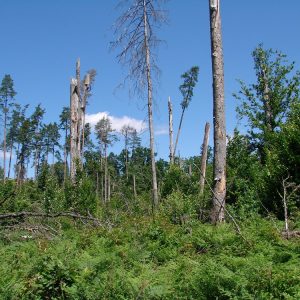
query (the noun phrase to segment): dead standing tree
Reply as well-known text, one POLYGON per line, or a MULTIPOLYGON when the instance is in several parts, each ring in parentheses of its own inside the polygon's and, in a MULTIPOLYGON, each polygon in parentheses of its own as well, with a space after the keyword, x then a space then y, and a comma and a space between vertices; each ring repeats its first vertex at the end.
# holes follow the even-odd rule
POLYGON ((85 125, 86 125, 85 121, 86 107, 88 102, 88 98, 92 96, 91 92, 92 86, 95 80, 96 74, 97 76, 96 70, 92 69, 87 72, 81 84, 82 101, 81 106, 81 114, 82 118, 80 135, 80 139, 79 139, 81 143, 80 151, 81 161, 83 161, 84 152, 85 140, 85 125))
POLYGON ((173 138, 173 111, 171 99, 169 96, 168 103, 169 121, 169 145, 170 155, 169 153, 170 160, 170 164, 174 164, 174 155, 173 138))
POLYGON ((220 0, 209 0, 210 22, 211 46, 212 67, 213 81, 213 106, 214 128, 214 171, 213 169, 214 177, 213 198, 212 200, 213 206, 211 214, 211 219, 213 223, 223 222, 225 217, 224 209, 225 207, 226 185, 226 137, 225 116, 224 93, 224 70, 223 61, 222 38, 221 28, 220 5, 220 0))
POLYGON ((76 63, 76 79, 74 78, 71 79, 70 92, 70 116, 71 120, 70 131, 70 173, 72 182, 76 181, 75 180, 77 166, 82 165, 82 154, 84 142, 83 143, 84 137, 85 115, 86 104, 87 102, 88 93, 90 89, 90 74, 88 73, 85 77, 83 84, 81 83, 80 70, 80 59, 78 59, 76 63))
MULTIPOLYGON (((284 234, 285 234, 287 238, 289 238, 291 233, 289 229, 288 220, 288 203, 291 198, 300 190, 300 183, 299 185, 295 185, 297 184, 293 182, 289 182, 290 176, 288 176, 288 177, 282 180, 282 185, 283 193, 280 193, 278 190, 278 193, 282 200, 283 204, 284 211, 285 225, 285 229, 284 234)), ((297 232, 296 235, 298 234, 297 232)))
POLYGON ((201 163, 200 183, 200 195, 203 195, 205 182, 206 170, 207 160, 208 148, 209 134, 210 128, 210 124, 207 122, 206 121, 205 127, 205 131, 202 148, 201 163))
POLYGON ((78 112, 79 104, 79 97, 77 81, 77 80, 73 78, 71 79, 70 92, 70 115, 71 119, 70 134, 70 171, 71 179, 74 183, 75 179, 76 173, 76 167, 78 163, 79 158, 78 145, 79 138, 78 137, 78 122, 79 116, 78 112))
MULTIPOLYGON (((115 33, 117 40, 111 44, 113 48, 119 47, 122 49, 117 57, 119 62, 129 67, 129 75, 125 78, 131 80, 135 92, 145 92, 147 89, 148 115, 148 123, 150 135, 151 166, 152 170, 152 185, 153 207, 158 206, 158 199, 157 180, 155 159, 154 142, 153 111, 153 89, 152 80, 153 72, 158 70, 156 65, 153 51, 155 47, 159 42, 154 33, 153 28, 162 24, 165 20, 164 13, 159 7, 160 0, 132 0, 130 5, 122 15, 118 19, 115 25, 115 33)), ((128 1, 122 1, 121 3, 128 3, 128 1)))

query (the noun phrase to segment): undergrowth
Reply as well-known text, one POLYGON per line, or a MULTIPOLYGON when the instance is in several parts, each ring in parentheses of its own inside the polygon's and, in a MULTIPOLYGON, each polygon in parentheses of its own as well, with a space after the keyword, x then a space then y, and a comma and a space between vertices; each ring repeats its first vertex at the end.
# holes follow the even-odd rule
POLYGON ((102 228, 75 228, 66 224, 62 230, 62 234, 51 239, 20 240, 17 232, 12 240, 1 238, 0 299, 219 299, 300 299, 300 243, 296 240, 284 240, 270 221, 257 217, 249 219, 240 225, 244 238, 237 234, 230 224, 215 226, 200 223, 193 219, 183 224, 176 224, 161 213, 154 221, 151 217, 124 217, 117 226, 109 230, 102 228))

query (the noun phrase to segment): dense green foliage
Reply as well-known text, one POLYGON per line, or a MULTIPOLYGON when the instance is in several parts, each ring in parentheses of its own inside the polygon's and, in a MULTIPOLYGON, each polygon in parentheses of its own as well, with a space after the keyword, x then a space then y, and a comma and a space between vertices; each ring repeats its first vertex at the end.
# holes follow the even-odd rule
MULTIPOLYGON (((1 299, 210 299, 298 299, 300 295, 300 246, 298 241, 283 240, 273 224, 258 217, 250 219, 241 225, 245 240, 233 230, 229 224, 217 227, 201 224, 193 218, 181 225, 174 225, 161 213, 154 222, 150 217, 129 218, 125 215, 117 217, 119 225, 110 230, 75 227, 65 220, 63 224, 62 235, 51 240, 44 239, 21 241, 20 233, 3 235, 1 241, 1 260, 0 295, 1 299)), ((168 205, 164 208, 170 213, 168 205)), ((166 204, 172 199, 168 198, 166 204)))

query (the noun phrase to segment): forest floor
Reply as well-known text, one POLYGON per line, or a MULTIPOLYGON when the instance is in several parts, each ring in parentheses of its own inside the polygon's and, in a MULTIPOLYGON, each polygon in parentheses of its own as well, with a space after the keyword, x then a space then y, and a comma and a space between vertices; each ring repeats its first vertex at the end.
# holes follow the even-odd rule
POLYGON ((87 226, 64 219, 31 228, 31 231, 18 229, 2 230, 0 242, 0 299, 7 299, 300 299, 300 238, 285 239, 278 228, 282 228, 282 223, 256 217, 251 218, 241 223, 242 236, 236 232, 231 224, 212 226, 192 219, 184 224, 174 224, 165 216, 159 216, 154 220, 150 217, 129 217, 123 216, 112 228, 87 226))

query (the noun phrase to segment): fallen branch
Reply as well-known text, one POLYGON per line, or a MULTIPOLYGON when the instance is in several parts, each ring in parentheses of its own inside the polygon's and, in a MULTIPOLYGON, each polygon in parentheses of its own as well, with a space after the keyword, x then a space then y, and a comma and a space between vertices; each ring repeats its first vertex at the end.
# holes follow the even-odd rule
MULTIPOLYGON (((98 219, 94 217, 81 215, 77 213, 71 212, 66 212, 52 213, 54 214, 48 213, 30 212, 26 211, 22 211, 20 212, 12 213, 0 214, 0 220, 8 219, 21 218, 33 217, 40 218, 38 217, 49 218, 53 218, 66 217, 76 219, 78 219, 82 221, 93 221, 94 225, 99 226, 104 226, 104 224, 98 219)), ((112 225, 110 224, 105 224, 108 225, 112 225)))
POLYGON ((289 232, 283 231, 282 234, 283 237, 288 239, 291 238, 300 238, 300 231, 287 231, 289 232))

